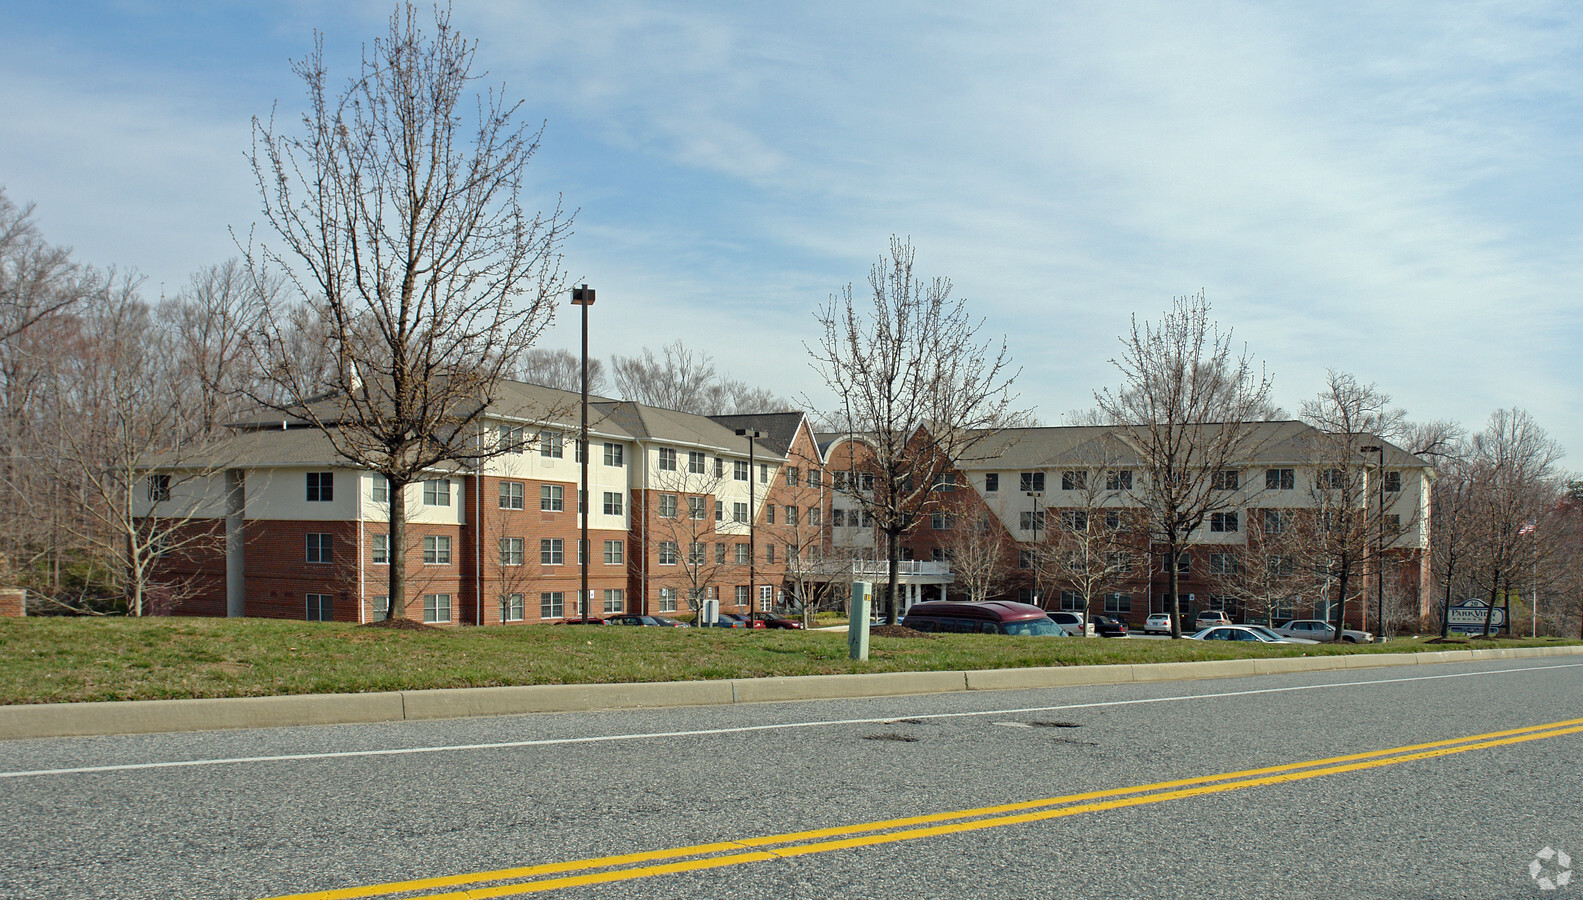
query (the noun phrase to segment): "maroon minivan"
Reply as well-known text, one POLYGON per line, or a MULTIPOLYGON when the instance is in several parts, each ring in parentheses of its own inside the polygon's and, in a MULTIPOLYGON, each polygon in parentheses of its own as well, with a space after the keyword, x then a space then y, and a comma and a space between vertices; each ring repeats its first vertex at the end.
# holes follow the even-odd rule
POLYGON ((1066 632, 1046 615, 1046 611, 1035 605, 1006 601, 967 602, 963 601, 934 601, 915 604, 907 613, 901 624, 919 631, 935 633, 981 633, 1026 636, 1065 636, 1066 632))

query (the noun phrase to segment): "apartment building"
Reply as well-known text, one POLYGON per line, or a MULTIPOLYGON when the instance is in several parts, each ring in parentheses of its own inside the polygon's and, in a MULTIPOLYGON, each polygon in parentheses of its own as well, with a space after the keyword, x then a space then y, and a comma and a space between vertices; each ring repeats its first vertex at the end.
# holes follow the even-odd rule
MULTIPOLYGON (((581 485, 576 394, 511 382, 485 418, 484 436, 505 450, 477 467, 448 466, 407 487, 407 546, 392 547, 389 530, 390 489, 381 476, 352 467, 336 455, 326 434, 301 420, 252 421, 201 460, 153 476, 145 515, 184 518, 182 528, 208 539, 185 542, 161 560, 161 578, 181 585, 176 614, 260 616, 365 622, 385 616, 391 557, 406 554, 408 617, 437 624, 505 624, 565 621, 580 616, 579 502, 589 503, 589 613, 688 613, 706 599, 736 612, 846 596, 852 580, 886 580, 885 548, 860 498, 879 489, 870 441, 860 434, 816 434, 803 412, 704 417, 603 397, 589 400, 589 485, 581 485)), ((1245 457, 1209 480, 1225 501, 1191 536, 1187 552, 1172 560, 1146 536, 1139 515, 1147 474, 1134 434, 1112 427, 1016 428, 985 435, 964 457, 929 468, 930 500, 902 541, 902 603, 999 595, 1058 609, 1092 608, 1136 623, 1169 605, 1169 566, 1176 566, 1183 610, 1222 609, 1246 617, 1328 615, 1340 592, 1299 545, 1329 509, 1336 479, 1350 479, 1352 512, 1377 535, 1355 561, 1347 599, 1348 620, 1366 625, 1365 588, 1388 595, 1397 617, 1422 619, 1428 611, 1429 467, 1401 449, 1368 437, 1373 453, 1337 462, 1324 435, 1298 421, 1257 424, 1245 457)))

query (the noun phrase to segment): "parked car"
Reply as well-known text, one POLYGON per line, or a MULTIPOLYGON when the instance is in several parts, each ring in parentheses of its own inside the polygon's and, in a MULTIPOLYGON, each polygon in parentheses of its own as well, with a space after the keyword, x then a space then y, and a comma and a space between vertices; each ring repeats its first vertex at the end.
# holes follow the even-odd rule
POLYGON ((966 602, 961 601, 932 601, 914 604, 900 624, 919 631, 935 633, 980 633, 1025 636, 1066 636, 1069 632, 1046 616, 1046 611, 1034 605, 1007 601, 966 602))
POLYGON ((719 612, 718 621, 714 623, 712 627, 743 628, 765 628, 764 623, 756 621, 751 621, 745 616, 737 613, 719 612))
MULTIPOLYGON (((1300 619, 1288 621, 1273 629, 1282 635, 1299 638, 1306 638, 1316 642, 1326 642, 1333 639, 1334 629, 1332 625, 1319 619, 1300 619)), ((1342 641, 1348 643, 1370 643, 1374 641, 1374 635, 1369 632, 1343 628, 1342 641)))
POLYGON ((1313 644, 1318 642, 1303 638, 1290 636, 1281 634, 1265 626, 1250 624, 1249 625, 1239 626, 1253 630, 1273 640, 1280 640, 1288 643, 1309 644, 1313 644))
MULTIPOLYGON (((580 616, 566 619, 556 624, 567 625, 579 625, 586 624, 580 616)), ((608 624, 604 618, 591 617, 586 620, 587 625, 603 625, 608 624)))
POLYGON ((793 619, 767 612, 752 612, 749 617, 756 623, 762 623, 762 627, 774 629, 800 630, 804 628, 803 624, 800 620, 793 619))
POLYGON ((1209 626, 1220 624, 1227 625, 1234 624, 1225 612, 1217 610, 1203 610, 1198 613, 1195 620, 1195 630, 1200 630, 1209 626))
POLYGON ((1096 615, 1091 620, 1096 633, 1104 637, 1127 637, 1129 633, 1129 627, 1125 622, 1113 617, 1108 616, 1096 615))
POLYGON ((1047 616, 1053 621, 1062 626, 1068 635, 1075 636, 1091 635, 1095 632, 1086 621, 1084 614, 1070 611, 1048 611, 1047 616))
POLYGON ((606 623, 612 625, 663 627, 688 627, 685 623, 659 616, 641 615, 621 615, 607 618, 606 623))
POLYGON ((1144 634, 1167 634, 1171 633, 1170 616, 1164 612, 1149 615, 1143 627, 1144 634))
POLYGON ((1193 640, 1236 641, 1285 644, 1308 643, 1314 642, 1299 639, 1280 636, 1260 627, 1229 625, 1216 625, 1201 630, 1185 637, 1193 640))

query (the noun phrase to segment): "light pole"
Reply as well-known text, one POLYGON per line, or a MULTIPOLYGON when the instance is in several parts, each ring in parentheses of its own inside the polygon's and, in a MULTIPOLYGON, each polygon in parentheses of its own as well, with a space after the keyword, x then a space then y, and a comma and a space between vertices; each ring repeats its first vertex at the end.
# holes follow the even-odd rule
POLYGON ((1386 637, 1386 626, 1383 608, 1383 591, 1384 563, 1383 552, 1385 540, 1385 528, 1384 505, 1385 501, 1384 472, 1384 444, 1360 446, 1360 452, 1377 454, 1377 466, 1376 471, 1378 504, 1375 557, 1376 579, 1376 628, 1382 642, 1386 637))
POLYGON ((582 611, 582 623, 587 625, 591 603, 589 596, 589 509, 592 501, 589 483, 589 459, 591 452, 588 437, 588 309, 595 301, 595 291, 584 284, 572 289, 572 304, 581 307, 582 330, 581 335, 581 424, 579 444, 580 452, 581 489, 579 498, 580 518, 579 556, 581 581, 579 598, 582 611))
POLYGON ((748 437, 749 461, 749 502, 748 506, 749 542, 749 567, 748 622, 751 629, 755 607, 755 587, 756 561, 755 528, 756 522, 755 509, 755 480, 757 476, 755 462, 755 440, 764 436, 761 431, 743 428, 735 429, 736 435, 748 437))
POLYGON ((1030 498, 1032 508, 1030 519, 1032 534, 1032 549, 1030 553, 1030 562, 1033 567, 1034 588, 1033 593, 1034 605, 1042 606, 1042 599, 1040 595, 1040 562, 1042 555, 1041 548, 1039 544, 1040 504, 1042 493, 1038 491, 1030 490, 1025 493, 1030 498))

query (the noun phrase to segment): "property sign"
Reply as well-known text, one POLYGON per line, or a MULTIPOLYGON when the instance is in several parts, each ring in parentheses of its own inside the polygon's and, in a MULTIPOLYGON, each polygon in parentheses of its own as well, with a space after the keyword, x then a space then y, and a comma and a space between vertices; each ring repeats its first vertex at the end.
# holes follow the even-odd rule
MULTIPOLYGON (((1472 629, 1482 631, 1487 617, 1491 612, 1488 602, 1475 598, 1470 598, 1448 608, 1447 614, 1449 629, 1461 631, 1472 629)), ((1495 607, 1490 618, 1491 628, 1499 628, 1504 626, 1506 617, 1504 608, 1495 607)))

